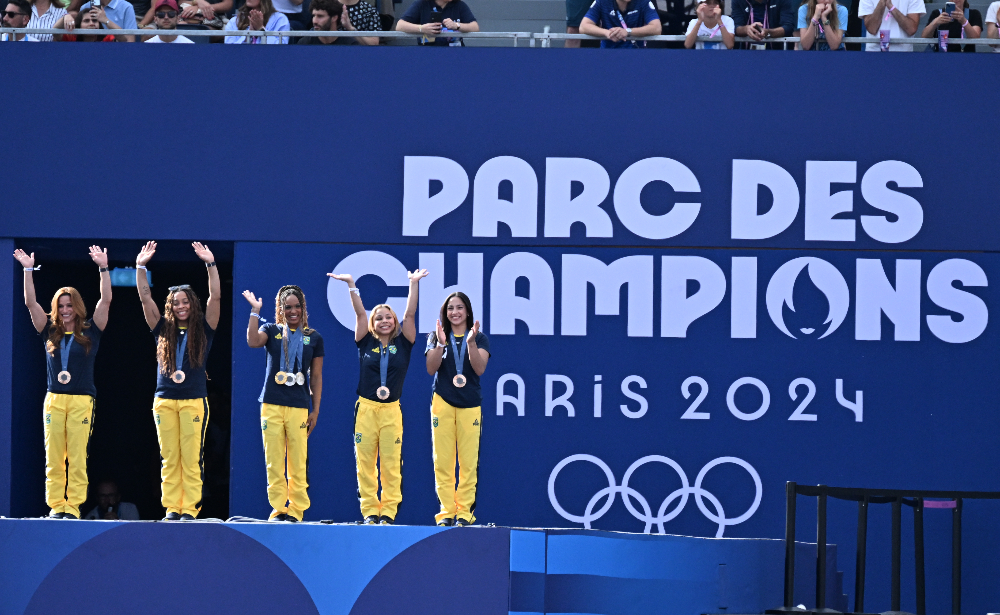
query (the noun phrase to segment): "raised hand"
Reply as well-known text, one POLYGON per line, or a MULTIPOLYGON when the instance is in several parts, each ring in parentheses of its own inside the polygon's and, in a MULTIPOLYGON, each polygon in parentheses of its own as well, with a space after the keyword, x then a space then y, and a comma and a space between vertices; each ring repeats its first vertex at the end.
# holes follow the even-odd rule
POLYGON ((412 272, 408 272, 407 274, 410 281, 418 281, 423 278, 427 276, 429 272, 425 269, 417 269, 412 272))
POLYGON ((248 18, 250 30, 255 31, 263 31, 264 27, 263 15, 261 11, 257 9, 254 9, 249 12, 248 18))
POLYGON ((473 343, 479 331, 480 327, 480 323, 477 319, 474 324, 469 333, 469 343, 473 343))
POLYGON ((444 333, 443 327, 439 318, 436 322, 436 335, 438 343, 443 345, 447 345, 447 339, 444 333))
POLYGON ((21 249, 17 249, 13 254, 14 258, 25 268, 33 268, 35 263, 35 256, 33 252, 29 255, 21 249))
POLYGON ((89 247, 90 256, 96 265, 102 268, 108 268, 108 262, 107 249, 105 248, 102 250, 99 246, 93 245, 89 247))
POLYGON ((824 9, 822 13, 822 17, 823 19, 827 19, 833 9, 832 3, 828 4, 824 4, 824 9))
POLYGON ((137 256, 136 263, 137 266, 146 266, 155 253, 157 245, 155 241, 148 241, 137 256))
POLYGON ((328 273, 327 275, 332 278, 346 283, 350 283, 354 281, 353 278, 350 274, 342 274, 328 273))
POLYGON ((340 22, 342 29, 346 31, 353 31, 356 29, 353 25, 350 18, 346 5, 343 10, 341 15, 340 22))
POLYGON ((208 263, 214 262, 215 260, 214 256, 207 246, 202 244, 199 242, 193 242, 192 245, 196 254, 203 262, 208 263))
POLYGON ((251 304, 252 308, 258 311, 262 308, 263 303, 262 299, 258 299, 252 291, 246 290, 242 294, 247 301, 251 304))

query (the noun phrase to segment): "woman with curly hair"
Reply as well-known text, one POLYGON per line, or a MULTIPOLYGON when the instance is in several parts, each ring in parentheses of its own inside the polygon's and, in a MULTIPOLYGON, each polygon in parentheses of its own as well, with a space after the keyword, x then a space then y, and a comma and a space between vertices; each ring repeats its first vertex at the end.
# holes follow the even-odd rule
POLYGON ((251 306, 246 340, 251 348, 266 348, 267 358, 264 387, 258 400, 261 404, 261 426, 268 484, 267 495, 272 508, 268 521, 299 522, 310 505, 307 477, 307 439, 317 424, 322 391, 323 339, 317 331, 309 327, 305 296, 300 287, 289 284, 280 288, 275 299, 275 323, 267 323, 259 315, 264 302, 248 290, 242 293, 251 306))
POLYGON ((87 466, 87 451, 93 427, 96 390, 94 383, 94 364, 101 336, 107 324, 112 293, 107 252, 96 246, 90 246, 90 257, 100 267, 101 291, 92 319, 86 319, 86 308, 80 293, 73 287, 62 287, 54 294, 48 315, 36 300, 32 274, 36 269, 34 252, 29 255, 19 248, 13 255, 24 268, 24 299, 36 331, 44 338, 47 363, 47 391, 43 407, 46 470, 45 495, 51 518, 79 519, 79 506, 86 500, 88 487, 87 466))
MULTIPOLYGON (((247 0, 229 21, 223 30, 229 33, 253 31, 290 31, 289 20, 285 14, 276 10, 271 0, 247 0)), ((233 34, 225 36, 224 43, 229 44, 289 44, 289 37, 268 36, 264 37, 233 34)))
POLYGON ((207 389, 206 362, 220 317, 220 280, 214 257, 208 247, 196 242, 192 245, 197 256, 207 265, 209 280, 209 297, 203 313, 200 301, 189 285, 170 287, 162 315, 152 299, 145 267, 156 252, 156 242, 149 241, 143 248, 136 259, 136 280, 145 319, 156 340, 158 369, 153 411, 161 457, 161 502, 166 510, 165 521, 194 520, 202 508, 205 434, 209 416, 207 389))

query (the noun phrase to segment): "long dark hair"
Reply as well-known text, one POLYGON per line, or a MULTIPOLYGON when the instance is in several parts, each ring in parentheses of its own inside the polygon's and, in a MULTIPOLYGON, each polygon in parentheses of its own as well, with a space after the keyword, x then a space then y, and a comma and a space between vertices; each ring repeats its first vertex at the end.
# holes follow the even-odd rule
POLYGON ((194 368, 201 367, 204 363, 207 345, 207 339, 204 329, 204 315, 199 298, 189 286, 170 291, 166 299, 163 317, 164 321, 159 333, 159 340, 157 346, 157 359, 160 373, 167 375, 172 374, 176 367, 176 354, 178 331, 179 327, 172 306, 175 295, 179 293, 185 293, 190 303, 190 308, 187 326, 187 354, 190 366, 194 368))
MULTIPOLYGON (((251 9, 244 3, 238 10, 236 14, 237 26, 237 30, 246 30, 249 26, 249 13, 251 9)), ((271 16, 277 12, 273 5, 272 0, 261 0, 259 8, 262 14, 263 23, 265 30, 271 16)))
POLYGON ((472 329, 474 322, 473 312, 470 300, 467 295, 462 292, 452 292, 443 302, 439 315, 446 338, 450 338, 452 326, 450 321, 447 317, 447 307, 450 300, 457 297, 461 300, 465 307, 466 311, 466 333, 472 329))

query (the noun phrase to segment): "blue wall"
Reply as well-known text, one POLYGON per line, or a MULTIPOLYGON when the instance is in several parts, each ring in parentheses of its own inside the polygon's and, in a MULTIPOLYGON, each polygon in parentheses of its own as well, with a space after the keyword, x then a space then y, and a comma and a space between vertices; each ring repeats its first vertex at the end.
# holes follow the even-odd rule
MULTIPOLYGON (((990 452, 998 428, 996 334, 988 319, 997 302, 995 160, 988 141, 975 136, 954 155, 931 128, 957 102, 973 127, 995 115, 999 94, 983 76, 995 68, 990 54, 946 58, 927 54, 627 54, 519 49, 343 49, 335 55, 304 49, 94 47, 86 61, 114 69, 82 74, 76 51, 59 45, 7 50, 15 71, 0 96, 10 109, 31 95, 34 113, 50 119, 44 130, 0 136, 0 150, 15 181, 0 199, 7 237, 234 240, 232 514, 267 513, 256 402, 264 359, 241 343, 245 288, 269 298, 282 283, 300 283, 309 298, 310 321, 328 341, 323 412, 310 446, 311 518, 356 519, 350 409, 356 375, 351 334, 332 311, 347 293, 323 277, 350 256, 367 306, 404 293, 398 270, 433 262, 438 279, 425 281, 422 333, 439 302, 431 286, 476 285, 481 254, 482 288, 476 310, 495 349, 486 377, 479 519, 509 525, 579 527, 590 499, 609 483, 599 467, 580 460, 564 467, 548 494, 555 466, 573 455, 592 455, 608 465, 618 490, 631 463, 654 454, 676 462, 691 483, 706 468, 700 503, 694 488, 667 505, 671 520, 654 513, 682 483, 675 471, 655 461, 636 470, 629 485, 648 502, 594 500, 593 528, 658 532, 720 535, 713 496, 725 513, 721 536, 779 537, 783 526, 784 481, 851 486, 1000 490, 990 452), (114 172, 109 188, 50 180, 52 158, 94 162, 114 172), (585 283, 585 266, 622 260, 630 284, 599 289, 585 283), (497 415, 497 380, 512 373, 524 380, 524 417, 508 402, 497 415), (100 127, 100 137, 65 138, 81 131, 81 117, 65 113, 67 91, 87 101, 86 124, 100 127), (748 376, 766 385, 771 404, 759 418, 745 416, 762 403, 762 394, 745 385, 726 403, 731 384, 748 376), (564 405, 545 416, 546 376, 556 397, 572 380, 574 417, 564 405), (849 401, 863 390, 862 417, 836 398, 837 379, 849 401), (804 420, 789 420, 810 389, 800 377, 816 386, 804 420), (390 269, 374 276, 373 262, 359 252, 384 252, 390 269), (692 415, 682 418, 701 392, 691 377, 707 382, 708 394, 692 415), (728 462, 707 470, 713 461, 733 457, 754 469, 752 473, 728 462), (704 299, 705 314, 678 326, 704 299), (601 386, 601 417, 595 416, 595 383, 601 386), (175 114, 195 102, 208 113, 175 114), (386 101, 403 121, 386 121, 386 101), (517 296, 536 302, 519 313, 517 296)), ((402 523, 428 523, 434 511, 428 421, 429 379, 415 357, 402 400, 406 425, 402 523)), ((984 581, 1000 571, 992 502, 966 508, 966 557, 968 610, 985 610, 998 596, 984 581)), ((872 608, 888 608, 887 511, 873 512, 869 595, 872 608)), ((932 611, 946 608, 947 523, 928 511, 932 611)), ((852 579, 854 508, 832 503, 831 540, 839 543, 847 577, 852 579)), ((0 284, 6 304, 17 308, 17 279, 0 284)), ((810 528, 811 504, 803 501, 800 528, 810 528)))

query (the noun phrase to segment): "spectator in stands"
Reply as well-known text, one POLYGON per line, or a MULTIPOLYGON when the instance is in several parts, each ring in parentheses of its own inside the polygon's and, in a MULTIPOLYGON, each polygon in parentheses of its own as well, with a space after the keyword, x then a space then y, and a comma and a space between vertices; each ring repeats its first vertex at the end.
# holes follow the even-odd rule
MULTIPOLYGON (((986 18, 986 36, 989 38, 1000 38, 1000 29, 998 29, 998 11, 1000 11, 1000 0, 998 0, 989 5, 986 18)), ((992 46, 994 52, 1000 53, 1000 45, 992 46)))
MULTIPOLYGON (((567 23, 566 34, 580 34, 580 25, 590 6, 591 1, 587 0, 566 0, 566 7, 567 23)), ((579 48, 581 45, 581 40, 564 40, 564 48, 579 48)))
MULTIPOLYGON (((342 4, 337 0, 313 0, 311 4, 313 31, 338 31, 342 25, 342 19, 346 13, 342 4)), ((357 45, 357 38, 337 36, 321 36, 317 37, 303 37, 299 39, 298 44, 350 45, 357 45)))
POLYGON ((659 35, 662 31, 662 26, 652 0, 594 0, 581 22, 580 29, 581 33, 602 38, 601 48, 641 48, 646 45, 643 41, 629 41, 626 37, 642 37, 659 35))
POLYGON ((105 34, 99 33, 102 24, 109 29, 122 29, 109 19, 102 9, 95 8, 85 11, 81 11, 75 14, 69 13, 56 23, 55 29, 63 29, 73 32, 77 30, 94 30, 98 32, 93 35, 76 34, 54 35, 54 40, 65 42, 125 42, 127 38, 123 35, 105 34))
POLYGON ((684 44, 685 48, 726 50, 734 48, 735 28, 732 18, 724 14, 723 0, 699 0, 696 11, 697 18, 689 23, 684 44), (697 37, 706 37, 718 40, 720 42, 696 42, 697 37))
POLYGON ((464 46, 464 39, 445 36, 450 32, 479 32, 479 26, 471 10, 463 0, 416 0, 399 20, 396 26, 397 31, 420 34, 425 35, 418 41, 418 45, 449 46, 464 46))
POLYGON ((104 480, 97 485, 97 505, 83 518, 89 520, 103 519, 108 520, 124 520, 131 521, 140 519, 137 507, 133 504, 128 502, 121 502, 120 494, 116 483, 111 480, 104 480))
MULTIPOLYGON (((25 28, 30 20, 32 15, 31 6, 27 0, 9 0, 4 11, 2 20, 4 27, 13 28, 25 28)), ((14 42, 39 42, 39 39, 31 35, 21 34, 3 34, 3 40, 14 42)))
MULTIPOLYGON (((887 30, 889 34, 889 39, 912 37, 916 34, 921 17, 926 11, 923 0, 860 0, 858 16, 862 18, 867 36, 880 36, 880 30, 887 30)), ((913 50, 912 44, 889 44, 889 51, 909 52, 913 50)), ((880 51, 880 42, 866 44, 866 51, 880 51)))
MULTIPOLYGON (((116 29, 138 29, 133 6, 126 0, 100 0, 100 6, 96 8, 100 13, 98 20, 103 28, 116 29)), ((89 1, 80 7, 80 12, 89 11, 93 5, 89 1)), ((134 42, 136 37, 132 35, 124 35, 124 42, 134 42)), ((117 40, 122 40, 121 36, 117 36, 117 40)))
MULTIPOLYGON (((157 29, 164 30, 176 30, 181 12, 176 0, 157 0, 154 6, 155 25, 157 29)), ((145 41, 147 43, 193 43, 194 41, 182 35, 157 35, 145 41)))
MULTIPOLYGON (((361 0, 350 0, 342 3, 347 10, 340 19, 341 29, 349 31, 382 31, 381 20, 378 11, 368 2, 361 0)), ((353 40, 362 45, 379 45, 379 37, 354 37, 353 40)), ((392 1, 386 0, 382 3, 392 7, 392 1)), ((315 13, 313 23, 315 28, 315 13)))
MULTIPOLYGON (((940 30, 948 31, 948 37, 947 52, 975 52, 977 48, 973 45, 962 46, 958 43, 963 39, 969 39, 980 38, 983 28, 982 14, 977 10, 969 8, 965 0, 954 0, 956 10, 949 14, 939 9, 934 10, 928 17, 927 24, 922 33, 920 38, 937 38, 940 30)), ((935 44, 931 46, 935 51, 940 51, 939 46, 935 44)))
POLYGON ((802 50, 842 50, 847 49, 841 40, 846 34, 848 19, 848 8, 841 5, 835 0, 808 0, 798 9, 798 34, 802 50))
MULTIPOLYGON (((271 0, 246 0, 245 3, 229 21, 224 30, 228 32, 239 31, 290 31, 290 26, 286 15, 275 10, 271 0)), ((226 36, 224 42, 228 44, 287 44, 289 41, 288 37, 266 36, 268 37, 237 35, 235 36, 226 36)))
POLYGON ((748 49, 784 49, 784 44, 765 44, 766 39, 793 36, 796 22, 796 13, 790 0, 772 0, 774 4, 769 4, 768 0, 733 0, 732 9, 732 16, 736 29, 736 36, 749 37, 755 42, 745 44, 748 49))
MULTIPOLYGON (((34 0, 31 4, 31 17, 26 28, 50 29, 53 28, 55 23, 67 13, 62 0, 34 0)), ((53 40, 53 35, 49 34, 34 35, 39 41, 48 42, 53 40)))

